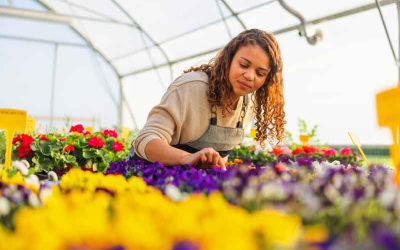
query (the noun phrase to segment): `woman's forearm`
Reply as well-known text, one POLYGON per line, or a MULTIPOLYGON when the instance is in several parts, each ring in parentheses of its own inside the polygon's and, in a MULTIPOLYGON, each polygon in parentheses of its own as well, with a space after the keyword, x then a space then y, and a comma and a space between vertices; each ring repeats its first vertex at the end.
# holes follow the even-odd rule
POLYGON ((162 163, 166 165, 173 165, 182 164, 182 161, 184 157, 190 154, 190 153, 184 151, 173 147, 164 141, 160 139, 155 139, 148 142, 145 148, 145 153, 149 161, 155 162, 157 161, 162 163))

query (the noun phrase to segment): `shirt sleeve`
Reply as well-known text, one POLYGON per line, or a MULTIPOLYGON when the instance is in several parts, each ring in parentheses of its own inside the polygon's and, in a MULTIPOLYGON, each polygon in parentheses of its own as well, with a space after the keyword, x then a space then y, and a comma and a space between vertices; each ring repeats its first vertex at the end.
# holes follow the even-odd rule
POLYGON ((156 139, 160 139, 170 144, 172 139, 172 136, 177 133, 180 133, 181 128, 184 117, 184 111, 182 102, 179 93, 176 88, 174 88, 166 92, 162 98, 160 103, 151 110, 147 118, 147 122, 143 128, 139 133, 138 136, 133 143, 133 146, 136 154, 145 159, 148 160, 148 159, 145 153, 145 148, 147 144, 152 140, 156 139))

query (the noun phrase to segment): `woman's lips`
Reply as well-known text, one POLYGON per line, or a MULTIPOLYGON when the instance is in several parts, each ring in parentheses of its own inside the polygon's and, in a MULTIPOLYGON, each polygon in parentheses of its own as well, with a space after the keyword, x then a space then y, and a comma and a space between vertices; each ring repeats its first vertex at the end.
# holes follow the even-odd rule
POLYGON ((251 86, 243 82, 239 81, 238 81, 240 88, 244 89, 245 90, 251 89, 251 86))

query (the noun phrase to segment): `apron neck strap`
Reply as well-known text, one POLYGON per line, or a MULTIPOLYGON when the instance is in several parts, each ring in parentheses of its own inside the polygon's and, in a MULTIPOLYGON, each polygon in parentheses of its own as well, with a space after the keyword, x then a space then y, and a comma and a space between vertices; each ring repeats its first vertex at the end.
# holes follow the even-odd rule
MULTIPOLYGON (((236 125, 237 128, 243 128, 243 121, 246 114, 246 108, 248 104, 248 97, 246 94, 244 97, 243 95, 243 100, 241 109, 238 121, 236 125)), ((211 108, 211 115, 210 124, 213 125, 217 125, 217 106, 215 105, 214 104, 211 108)))

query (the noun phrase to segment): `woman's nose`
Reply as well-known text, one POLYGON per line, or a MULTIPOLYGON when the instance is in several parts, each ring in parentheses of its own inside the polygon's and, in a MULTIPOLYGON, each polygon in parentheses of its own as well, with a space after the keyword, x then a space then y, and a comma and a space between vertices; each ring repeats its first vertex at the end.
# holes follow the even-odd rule
POLYGON ((245 79, 249 81, 253 81, 254 79, 254 72, 251 70, 246 70, 244 73, 244 75, 245 79))

